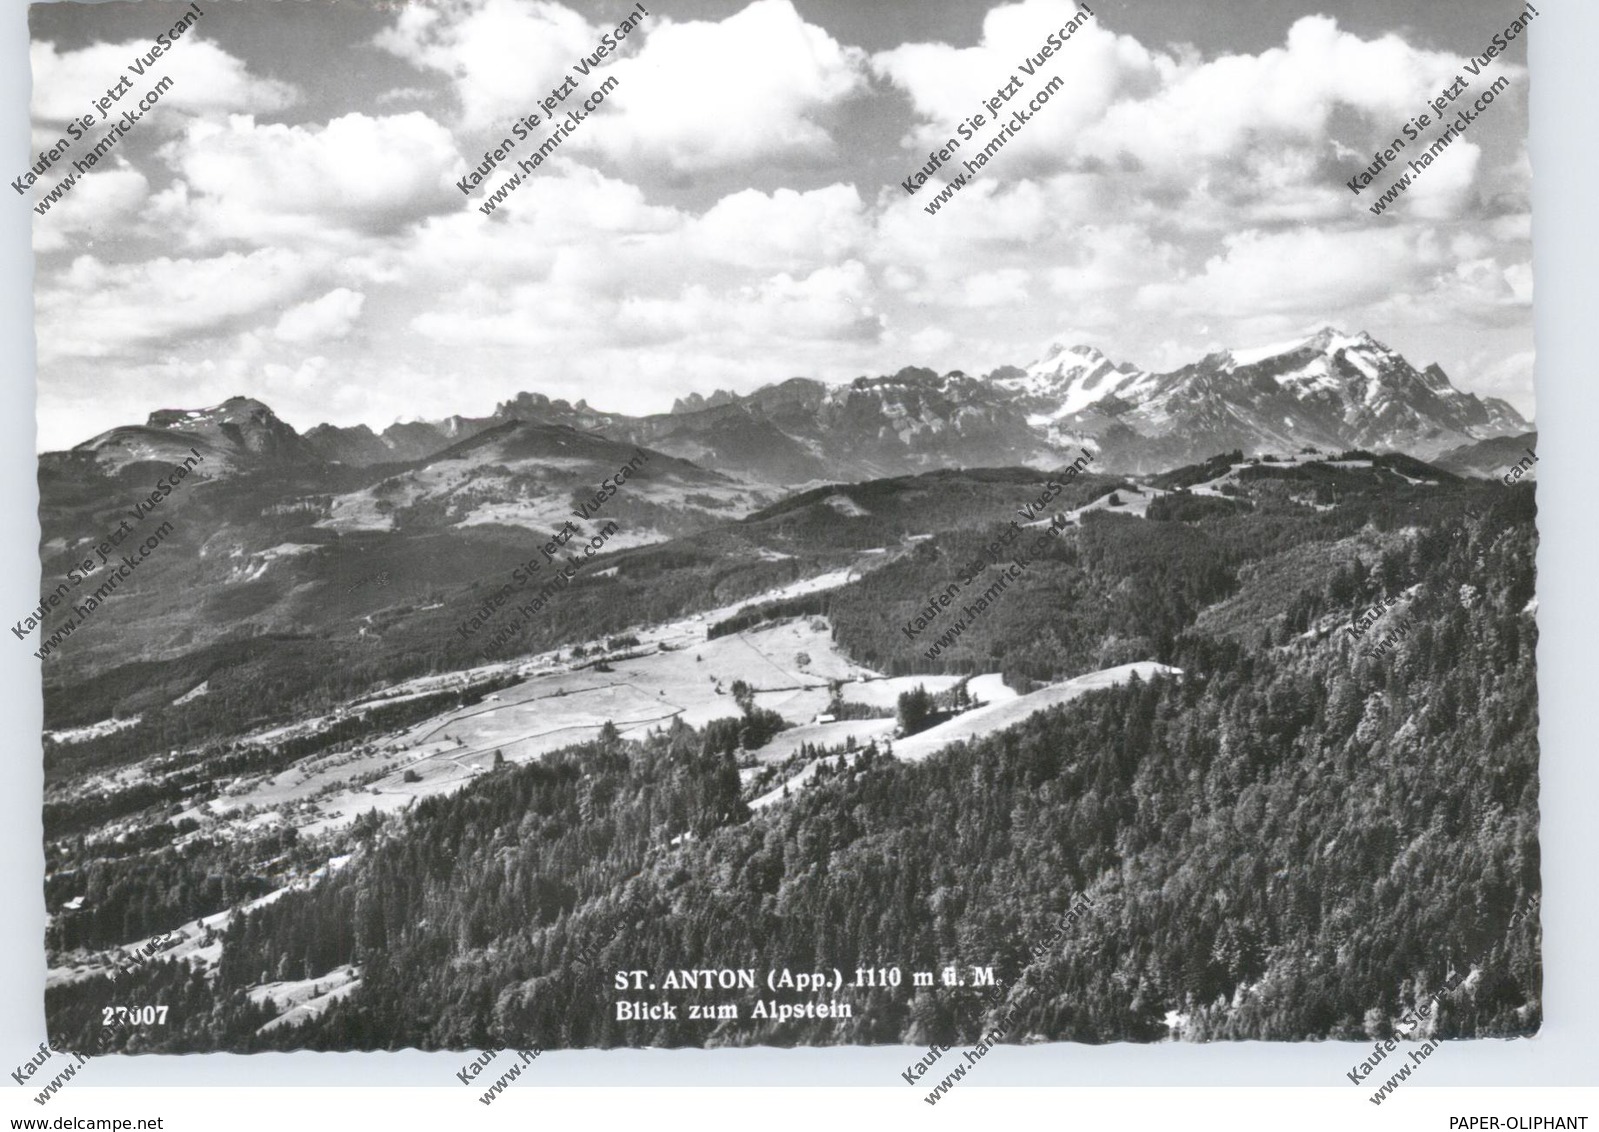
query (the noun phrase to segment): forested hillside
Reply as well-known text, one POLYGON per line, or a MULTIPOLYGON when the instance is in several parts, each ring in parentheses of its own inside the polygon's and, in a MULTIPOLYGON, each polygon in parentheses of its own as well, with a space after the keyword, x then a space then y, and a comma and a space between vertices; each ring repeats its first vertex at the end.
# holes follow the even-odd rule
MULTIPOLYGON (((1083 1040, 1375 1038, 1454 971, 1473 975, 1436 1013, 1436 1037, 1505 1036, 1535 1032, 1541 1020, 1537 918, 1506 929, 1512 910, 1538 891, 1533 491, 1464 484, 1369 493, 1318 512, 1289 499, 1305 486, 1265 475, 1250 487, 1251 513, 1162 520, 1100 519, 1069 533, 956 653, 951 670, 1004 668, 1014 679, 1055 680, 1130 656, 1163 660, 1185 675, 1091 694, 1006 731, 909 765, 881 754, 837 767, 780 805, 751 814, 732 757, 704 731, 680 725, 632 743, 613 734, 522 768, 500 768, 453 796, 426 799, 406 815, 360 823, 355 860, 325 881, 234 919, 203 1009, 192 972, 168 962, 121 981, 115 998, 173 1004, 170 1026, 128 1039, 145 1050, 750 1044, 970 1041, 983 1029, 976 991, 905 987, 839 992, 855 1009, 850 1020, 771 1022, 735 1021, 615 1022, 613 971, 689 967, 832 969, 990 965, 1008 987, 1021 977, 1037 986, 1012 1037, 1083 1040), (361 985, 310 1024, 256 1031, 267 1016, 244 992, 263 982, 321 978, 344 963, 360 969, 361 985), (1398 594, 1414 630, 1384 656, 1338 630, 1375 599, 1398 594), (1079 892, 1095 904, 1061 949, 1032 964, 1028 951, 1079 892), (1238 610, 1260 610, 1263 592, 1277 597, 1277 613, 1241 628, 1238 610), (1329 552, 1359 536, 1384 549, 1370 558, 1329 552)), ((868 663, 894 667, 905 610, 974 556, 982 538, 958 530, 838 593, 827 605, 838 639, 868 663)), ((52 1034, 86 1035, 113 994, 104 978, 49 992, 52 1034)))

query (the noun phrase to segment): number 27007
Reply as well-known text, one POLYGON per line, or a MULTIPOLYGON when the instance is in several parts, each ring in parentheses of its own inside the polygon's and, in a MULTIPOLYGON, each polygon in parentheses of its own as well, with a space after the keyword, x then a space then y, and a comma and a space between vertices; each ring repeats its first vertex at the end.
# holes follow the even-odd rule
POLYGON ((147 1005, 140 1007, 103 1007, 103 1024, 109 1026, 114 1023, 129 1024, 165 1024, 169 1008, 165 1005, 147 1005))

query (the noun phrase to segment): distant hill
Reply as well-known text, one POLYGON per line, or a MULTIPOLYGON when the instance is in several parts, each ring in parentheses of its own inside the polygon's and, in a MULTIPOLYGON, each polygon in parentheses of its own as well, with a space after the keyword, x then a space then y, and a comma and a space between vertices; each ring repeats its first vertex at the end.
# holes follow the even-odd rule
MULTIPOLYGON (((774 502, 778 494, 672 455, 565 426, 513 421, 491 425, 423 457, 362 465, 330 460, 260 402, 237 397, 211 409, 159 411, 145 425, 115 428, 69 451, 40 456, 41 590, 48 593, 114 529, 136 501, 148 497, 164 469, 196 449, 205 459, 160 507, 159 518, 174 524, 159 549, 48 662, 46 688, 61 687, 105 667, 177 656, 247 636, 359 638, 368 648, 416 610, 470 605, 473 585, 503 585, 509 573, 570 523, 585 541, 603 535, 606 555, 663 542, 735 520, 774 502), (377 572, 385 575, 385 585, 356 585, 377 572)), ((46 636, 71 614, 64 607, 51 619, 46 636)), ((411 638, 395 652, 437 643, 411 638)), ((429 632, 436 639, 447 635, 442 623, 429 632)))
POLYGON ((1441 454, 1431 462, 1435 465, 1460 475, 1490 478, 1498 478, 1509 468, 1525 457, 1528 450, 1537 451, 1537 431, 1530 431, 1513 436, 1497 437, 1457 447, 1441 454))
POLYGON ((119 426, 77 445, 71 453, 94 464, 102 473, 115 474, 133 463, 173 463, 188 455, 191 447, 207 458, 203 474, 218 475, 227 471, 290 464, 320 463, 322 458, 313 446, 262 403, 240 395, 209 409, 166 409, 152 412, 144 426, 119 426))

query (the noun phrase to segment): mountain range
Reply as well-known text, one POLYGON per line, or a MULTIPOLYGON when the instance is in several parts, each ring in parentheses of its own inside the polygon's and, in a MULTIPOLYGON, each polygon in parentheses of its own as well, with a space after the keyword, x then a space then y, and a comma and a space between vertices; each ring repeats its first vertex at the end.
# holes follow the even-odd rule
POLYGON ((378 434, 366 427, 317 426, 304 437, 328 461, 362 464, 421 458, 510 419, 565 426, 664 451, 739 478, 790 487, 814 480, 859 480, 953 466, 1054 465, 1078 445, 1097 451, 1101 469, 1144 473, 1231 449, 1295 451, 1305 446, 1401 451, 1424 458, 1477 441, 1527 432, 1531 426, 1507 402, 1459 391, 1436 364, 1421 369, 1365 332, 1352 335, 1327 327, 1308 337, 1263 348, 1217 352, 1167 373, 1153 373, 1114 361, 1092 346, 1055 345, 1027 368, 1005 366, 983 377, 907 366, 896 374, 835 384, 794 377, 741 395, 722 390, 680 398, 669 413, 633 417, 525 392, 501 404, 489 417, 397 424, 378 434))
POLYGON ((1348 335, 1327 326, 1307 338, 1255 349, 1221 351, 1167 373, 1155 374, 1116 364, 1092 347, 1056 347, 1027 369, 994 375, 994 381, 1028 411, 1028 423, 1057 444, 1087 444, 1100 448, 1105 468, 1145 472, 1227 449, 1295 451, 1304 446, 1400 451, 1423 458, 1478 440, 1527 431, 1530 426, 1511 405, 1497 398, 1483 399, 1455 388, 1437 364, 1418 370, 1402 356, 1365 333, 1348 335))
POLYGON ((1004 366, 983 377, 907 366, 896 374, 832 384, 797 376, 742 395, 723 390, 680 398, 669 413, 634 416, 522 391, 486 416, 397 423, 383 430, 320 424, 301 435, 258 402, 238 397, 209 410, 161 410, 143 426, 115 428, 73 449, 109 470, 136 461, 165 459, 192 446, 219 453, 222 469, 286 462, 368 466, 428 461, 481 435, 514 424, 571 430, 625 445, 647 447, 751 484, 791 488, 819 481, 862 480, 960 466, 1057 466, 1078 446, 1097 452, 1097 467, 1107 471, 1150 472, 1230 450, 1369 449, 1429 458, 1476 442, 1527 433, 1531 425, 1505 401, 1464 392, 1435 364, 1421 369, 1365 332, 1350 335, 1327 326, 1309 337, 1256 349, 1222 351, 1162 374, 1115 362, 1093 346, 1056 344, 1027 368, 1004 366))
MULTIPOLYGON (((1221 352, 1164 375, 1116 364, 1092 347, 1056 347, 1028 368, 1006 367, 983 377, 913 368, 837 385, 796 377, 746 393, 684 398, 673 412, 635 417, 521 392, 486 417, 397 424, 383 431, 320 425, 301 434, 259 401, 239 396, 207 409, 166 409, 39 460, 42 584, 56 581, 114 528, 129 499, 148 493, 165 466, 198 451, 200 487, 186 488, 180 526, 159 587, 135 586, 54 671, 89 673, 135 642, 145 656, 225 641, 239 623, 258 633, 313 633, 353 615, 370 637, 384 632, 383 610, 399 604, 443 610, 462 585, 489 584, 574 520, 588 539, 616 520, 607 552, 664 544, 723 527, 736 544, 741 520, 809 488, 837 504, 826 485, 873 482, 958 468, 1060 469, 1088 447, 1096 476, 1130 476, 1204 462, 1222 452, 1389 451, 1448 459, 1463 475, 1492 476, 1537 440, 1510 405, 1461 392, 1435 366, 1420 370, 1370 337, 1324 330, 1306 339, 1262 350, 1221 352), (646 458, 597 513, 580 513, 609 477, 643 453, 646 458), (394 572, 389 590, 343 590, 379 560, 394 572), (198 602, 199 618, 181 612, 184 602, 198 602)), ((731 548, 718 547, 748 568, 728 593, 793 570, 792 549, 731 548)))

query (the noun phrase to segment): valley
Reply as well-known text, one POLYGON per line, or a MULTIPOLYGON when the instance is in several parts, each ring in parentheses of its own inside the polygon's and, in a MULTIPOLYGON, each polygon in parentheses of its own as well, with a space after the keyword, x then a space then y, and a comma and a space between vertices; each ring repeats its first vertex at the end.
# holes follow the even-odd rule
MULTIPOLYGON (((667 623, 631 626, 625 633, 499 664, 404 681, 336 706, 315 719, 239 737, 240 746, 262 748, 361 718, 372 709, 481 686, 498 688, 475 702, 293 762, 278 772, 230 777, 213 800, 172 813, 166 821, 191 828, 168 846, 178 852, 194 840, 246 843, 263 833, 293 830, 297 844, 341 846, 340 834, 365 816, 402 814, 424 798, 452 794, 502 764, 515 765, 597 739, 608 725, 623 739, 677 721, 697 728, 740 713, 729 688, 738 680, 750 686, 752 703, 780 716, 787 728, 753 752, 745 778, 752 781, 760 767, 787 765, 804 745, 836 753, 892 741, 897 758, 919 760, 945 745, 990 734, 1090 690, 1172 669, 1156 664, 1125 665, 1020 696, 995 673, 967 680, 977 707, 910 739, 896 740, 893 713, 899 695, 917 686, 942 694, 962 680, 956 676, 889 677, 853 662, 837 649, 825 618, 795 618, 708 640, 706 628, 751 607, 826 592, 860 576, 859 565, 773 589, 748 600, 667 623), (819 723, 836 700, 882 716, 819 723)), ((360 985, 358 975, 348 969, 317 980, 265 984, 250 991, 251 1000, 288 1011, 262 1030, 308 1015, 360 985)), ((222 911, 178 924, 160 955, 214 968, 232 913, 222 911)), ((120 952, 138 950, 150 941, 134 938, 111 950, 77 950, 60 955, 47 984, 60 985, 106 973, 120 952)), ((246 911, 265 907, 289 891, 304 891, 343 866, 350 857, 341 853, 303 871, 282 873, 280 886, 242 905, 246 911)), ((86 782, 84 787, 110 792, 161 781, 163 760, 157 758, 86 782)), ((819 759, 791 766, 775 786, 749 801, 753 809, 768 807, 812 781, 819 759)), ((143 817, 104 826, 95 838, 115 843, 145 828, 143 817)), ((887 560, 880 547, 860 559, 869 568, 887 560)), ((84 908, 81 893, 64 901, 73 912, 84 908)), ((55 738, 69 743, 79 735, 62 733, 55 738)))
MULTIPOLYGON (((1252 835, 1296 855, 1281 808, 1311 789, 1318 824, 1382 840, 1413 815, 1349 813, 1350 800, 1396 798, 1371 781, 1388 735, 1427 736, 1405 759, 1500 760, 1468 780, 1431 770, 1429 790, 1465 791, 1492 831, 1479 851, 1525 888, 1517 821, 1529 805, 1532 495, 1389 452, 1316 447, 1221 450, 1159 471, 1066 469, 1033 442, 1008 449, 1042 465, 931 470, 780 488, 559 425, 504 422, 405 465, 310 463, 294 472, 219 454, 216 474, 186 490, 181 531, 157 584, 133 586, 46 676, 46 888, 51 1019, 70 1032, 126 986, 171 1009, 171 1030, 128 1036, 129 1050, 491 1044, 639 1044, 642 1035, 581 1005, 596 948, 711 963, 871 963, 885 955, 1008 963, 1005 940, 1026 937, 1029 912, 1064 894, 1135 885, 1192 920, 1201 887, 1224 894, 1253 935, 1300 952, 1327 931, 1262 909, 1255 888, 1222 878, 1230 827, 1257 822, 1265 796, 1275 824, 1252 835), (539 546, 603 495, 595 521, 617 524, 590 564, 513 639, 457 631, 539 546), (965 569, 980 593, 1006 563, 989 561, 1019 508, 1047 498, 1028 526, 1054 529, 997 602, 931 658, 901 627, 965 569), (1439 641, 1510 665, 1490 709, 1509 719, 1492 750, 1458 749, 1467 666, 1442 659, 1439 641), (1402 581, 1414 595, 1405 615, 1419 626, 1380 668, 1348 652, 1339 621, 1402 581), (109 987, 117 957, 162 939, 152 961, 109 987), (694 938, 697 909, 719 909, 720 943, 694 938), (637 472, 610 497, 595 486, 627 463, 637 472), (858 925, 887 890, 900 893, 869 932, 858 925), (1167 852, 1206 861, 1203 884, 1167 852), (408 1021, 371 1029, 374 1009, 408 1021), (1444 597, 1472 586, 1473 611, 1444 597), (650 915, 618 923, 620 901, 650 915)), ((1156 1040, 1175 1016, 1192 1032, 1334 1034, 1349 1024, 1320 1016, 1297 983, 1289 1022, 1204 1003, 1192 988, 1253 986, 1281 967, 1263 943, 1241 943, 1196 968, 1174 940, 1074 978, 1129 1040, 1156 1040), (1132 1010, 1116 988, 1130 980, 1161 988, 1132 1010)), ((661 1023, 645 1044, 741 1044, 804 1031, 807 1041, 933 1039, 945 1022, 914 1024, 880 1001, 842 1021, 661 1023)), ((93 510, 89 492, 139 480, 131 433, 51 468, 45 548, 65 555, 93 510)), ((226 445, 244 420, 263 431, 247 451, 307 454, 296 434, 260 407, 229 403, 216 423, 202 412, 158 421, 190 448, 226 445)), ((1332 917, 1393 917, 1393 895, 1342 877, 1332 917)), ((1104 924, 1108 937, 1162 939, 1148 924, 1104 924)), ((1513 1029, 1502 1002, 1481 1025, 1513 1029)))

